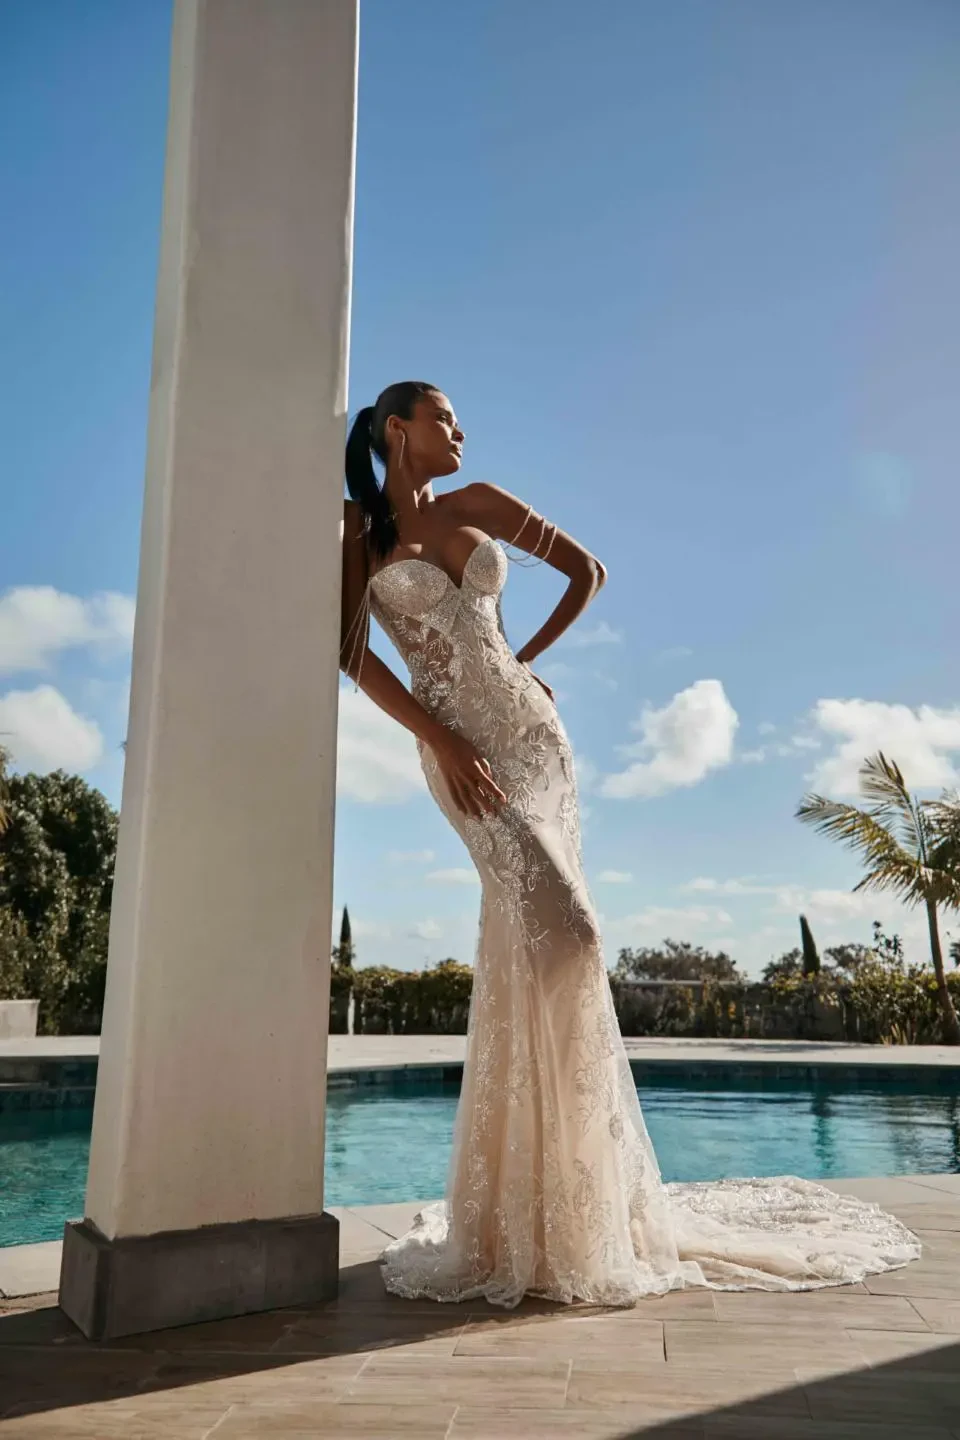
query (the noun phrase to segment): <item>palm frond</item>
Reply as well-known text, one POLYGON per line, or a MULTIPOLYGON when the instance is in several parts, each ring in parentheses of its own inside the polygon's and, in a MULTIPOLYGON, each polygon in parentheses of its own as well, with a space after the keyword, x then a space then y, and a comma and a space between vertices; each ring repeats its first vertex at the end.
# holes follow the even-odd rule
POLYGON ((886 827, 874 813, 848 804, 830 801, 816 794, 806 796, 797 811, 797 818, 813 827, 820 833, 839 841, 861 856, 868 868, 867 874, 856 888, 894 891, 905 898, 918 895, 917 884, 921 869, 918 858, 902 845, 896 834, 886 827))
POLYGON ((951 908, 960 910, 960 795, 954 792, 945 791, 939 800, 925 802, 924 809, 930 836, 928 848, 928 863, 939 879, 939 903, 951 908))
POLYGON ((925 802, 925 809, 929 819, 930 828, 936 843, 954 843, 960 852, 960 793, 945 791, 939 800, 925 802))
POLYGON ((871 803, 871 812, 885 826, 899 834, 903 842, 921 859, 925 858, 928 836, 923 811, 909 791, 899 766, 880 752, 864 761, 859 771, 861 795, 871 803))
POLYGON ((893 893, 907 905, 911 907, 921 904, 926 900, 925 880, 922 868, 911 860, 899 868, 888 865, 876 865, 869 869, 853 888, 854 894, 867 891, 893 893))

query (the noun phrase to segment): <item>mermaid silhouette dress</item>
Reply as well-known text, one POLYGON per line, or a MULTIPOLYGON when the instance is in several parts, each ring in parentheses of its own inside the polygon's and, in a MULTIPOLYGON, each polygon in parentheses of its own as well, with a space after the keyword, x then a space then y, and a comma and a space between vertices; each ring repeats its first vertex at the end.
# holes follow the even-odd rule
POLYGON ((459 588, 442 568, 415 558, 389 563, 371 578, 368 606, 409 667, 412 693, 432 715, 470 740, 489 764, 508 802, 494 815, 471 819, 456 807, 429 747, 419 745, 422 768, 432 795, 469 850, 483 886, 465 1064, 445 1200, 424 1207, 409 1232, 388 1246, 381 1261, 385 1286, 397 1295, 451 1301, 480 1299, 511 1308, 527 1293, 563 1302, 624 1305, 684 1285, 787 1291, 856 1282, 866 1275, 902 1266, 920 1254, 920 1243, 900 1222, 873 1206, 795 1177, 666 1185, 661 1179, 616 1021, 594 908, 582 872, 576 781, 571 747, 554 703, 511 651, 504 635, 499 604, 508 562, 498 542, 484 538, 469 557, 459 588))

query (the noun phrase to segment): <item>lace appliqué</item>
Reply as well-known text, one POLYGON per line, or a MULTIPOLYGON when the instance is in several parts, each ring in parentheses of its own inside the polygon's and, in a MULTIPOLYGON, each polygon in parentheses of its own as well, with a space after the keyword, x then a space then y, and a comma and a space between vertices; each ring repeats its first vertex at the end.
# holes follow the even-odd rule
POLYGON ((418 560, 395 561, 372 578, 369 607, 404 658, 417 700, 441 722, 469 739, 487 760, 508 801, 497 814, 472 820, 454 806, 429 747, 419 747, 428 788, 468 848, 481 878, 483 899, 463 1080, 446 1201, 426 1207, 410 1232, 386 1248, 382 1263, 386 1287, 399 1295, 449 1301, 481 1298, 509 1307, 531 1292, 557 1301, 624 1304, 683 1285, 794 1290, 850 1281, 906 1263, 920 1252, 918 1242, 899 1222, 870 1206, 794 1178, 663 1186, 616 1022, 595 913, 583 874, 574 756, 554 704, 508 647, 498 604, 508 565, 498 544, 488 539, 474 549, 458 588, 440 568, 418 560))

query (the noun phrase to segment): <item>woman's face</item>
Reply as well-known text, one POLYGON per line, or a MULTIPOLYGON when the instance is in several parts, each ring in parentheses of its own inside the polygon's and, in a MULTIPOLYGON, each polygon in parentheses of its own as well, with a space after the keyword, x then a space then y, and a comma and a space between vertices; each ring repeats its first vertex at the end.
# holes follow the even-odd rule
POLYGON ((399 427, 393 445, 393 454, 399 456, 400 429, 405 436, 403 461, 405 467, 410 466, 415 474, 432 478, 437 478, 456 473, 461 467, 464 433, 460 428, 450 400, 438 391, 419 397, 410 420, 401 421, 392 416, 388 428, 399 427))

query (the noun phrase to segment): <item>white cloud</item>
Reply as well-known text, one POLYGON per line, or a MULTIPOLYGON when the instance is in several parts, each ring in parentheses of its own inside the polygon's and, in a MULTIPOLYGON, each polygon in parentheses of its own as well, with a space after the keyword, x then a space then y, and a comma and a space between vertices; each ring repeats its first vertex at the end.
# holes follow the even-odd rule
POLYGON ((872 916, 877 909, 879 897, 849 890, 823 888, 815 889, 794 885, 774 887, 771 892, 775 899, 776 908, 787 913, 807 914, 808 918, 817 917, 825 921, 841 921, 850 917, 872 916))
MULTIPOLYGON (((783 759, 796 758, 799 753, 817 750, 821 747, 822 742, 816 735, 798 734, 793 736, 787 741, 767 744, 748 750, 739 752, 736 758, 742 764, 761 764, 774 757, 783 759)), ((772 734, 774 727, 760 726, 761 733, 772 734)))
POLYGON ((732 758, 734 737, 739 721, 720 681, 706 678, 678 693, 671 702, 659 710, 647 707, 632 727, 642 735, 639 742, 618 748, 632 762, 625 771, 605 777, 600 793, 612 798, 646 798, 659 795, 673 789, 695 785, 711 771, 729 764, 732 758))
POLYGON ((50 685, 42 685, 30 691, 11 691, 0 697, 0 740, 10 752, 17 767, 24 770, 33 769, 44 773, 60 768, 76 773, 87 771, 99 762, 104 752, 104 738, 96 723, 78 714, 60 692, 50 685))
POLYGON ((445 884, 480 885, 479 875, 473 868, 451 868, 439 869, 428 873, 425 878, 428 882, 445 884))
POLYGON ((954 758, 960 753, 960 706, 940 709, 929 706, 912 707, 858 699, 823 699, 818 702, 811 717, 824 739, 834 747, 809 777, 812 789, 831 796, 853 796, 859 793, 858 773, 864 759, 881 750, 899 765, 909 786, 916 789, 956 786, 960 777, 954 758))
MULTIPOLYGON (((394 934, 392 928, 388 923, 351 918, 351 932, 354 939, 371 939, 390 940, 394 934)), ((335 938, 339 941, 339 932, 335 938)))
POLYGON ((761 722, 758 726, 758 733, 762 736, 768 736, 774 734, 776 731, 777 727, 770 722, 761 722))
POLYGON ((576 751, 574 757, 574 764, 578 793, 583 794, 588 793, 595 785, 598 778, 598 770, 592 759, 576 751))
POLYGON ((92 647, 121 653, 129 648, 133 635, 134 601, 129 597, 109 591, 86 599, 58 591, 52 585, 11 588, 0 599, 0 673, 46 670, 61 651, 83 647, 92 647))
MULTIPOLYGON (((799 945, 798 916, 806 915, 821 951, 831 945, 850 942, 871 943, 873 921, 879 921, 887 934, 897 933, 903 938, 909 961, 926 964, 929 955, 926 921, 923 911, 907 908, 895 896, 824 887, 768 883, 749 877, 722 880, 700 876, 682 887, 684 891, 727 898, 767 897, 767 904, 750 913, 754 916, 743 958, 751 969, 763 964, 772 955, 799 945), (765 942, 773 939, 777 941, 773 951, 765 942), (762 924, 763 915, 778 923, 762 924)), ((960 930, 960 920, 952 916, 943 916, 944 936, 960 930)))
POLYGON ((699 937, 732 924, 732 917, 722 908, 706 906, 676 907, 648 906, 639 911, 617 919, 604 921, 604 934, 621 939, 632 936, 638 940, 674 938, 681 941, 695 936, 699 937))
POLYGON ((84 678, 81 691, 85 708, 92 709, 102 717, 107 716, 111 724, 115 722, 125 726, 129 718, 131 678, 128 673, 125 678, 118 680, 91 675, 84 678))
POLYGON ((753 896, 775 893, 775 887, 759 883, 750 877, 721 880, 710 877, 698 877, 680 887, 684 891, 698 893, 720 894, 730 896, 753 896))
POLYGON ((626 884, 631 882, 633 878, 632 873, 615 870, 602 870, 596 878, 599 883, 614 884, 626 884))
MULTIPOLYGON (((806 915, 820 950, 834 944, 849 942, 871 943, 873 922, 878 920, 886 933, 900 935, 903 940, 908 961, 920 964, 929 963, 929 940, 925 912, 908 908, 894 896, 825 888, 818 889, 784 885, 777 890, 774 908, 785 915, 806 915)), ((942 917, 942 934, 953 933, 957 927, 956 916, 946 915, 942 917)))
POLYGON ((562 644, 567 648, 586 648, 599 645, 618 644, 622 643, 623 637, 622 631, 616 630, 605 621, 599 621, 594 626, 574 628, 567 632, 562 638, 562 644))
POLYGON ((338 794, 365 803, 400 803, 427 791, 413 735, 378 707, 362 691, 341 687, 338 734, 338 794))
POLYGON ((387 853, 388 863, 395 864, 430 863, 435 857, 435 852, 429 849, 404 851, 392 850, 387 853))
MULTIPOLYGON (((769 897, 772 903, 772 911, 788 914, 815 914, 825 919, 841 919, 851 916, 871 916, 886 904, 889 898, 848 890, 806 887, 794 884, 765 883, 751 877, 720 879, 709 877, 699 877, 680 887, 682 891, 728 897, 769 897)), ((898 902, 894 902, 894 908, 898 913, 903 909, 898 902)))
POLYGON ((442 938, 444 931, 435 919, 429 918, 428 919, 416 922, 412 928, 411 937, 429 941, 442 938))

